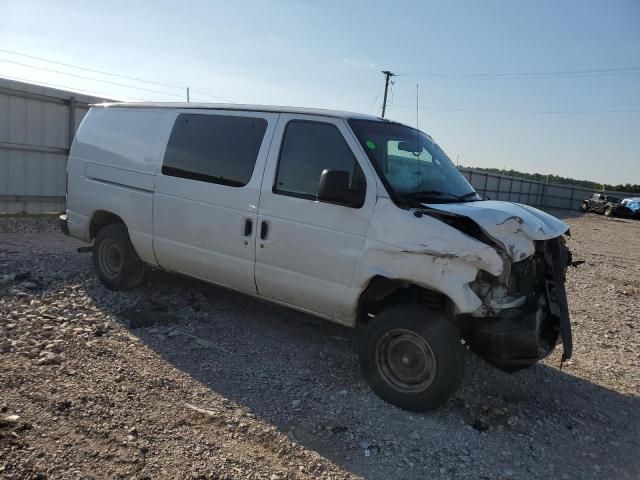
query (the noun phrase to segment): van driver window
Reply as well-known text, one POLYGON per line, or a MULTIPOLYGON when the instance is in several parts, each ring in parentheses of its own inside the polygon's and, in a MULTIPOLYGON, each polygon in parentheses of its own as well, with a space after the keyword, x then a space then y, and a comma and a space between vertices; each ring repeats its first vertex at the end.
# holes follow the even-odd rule
POLYGON ((348 205, 357 208, 362 206, 364 202, 366 187, 365 177, 352 152, 341 133, 335 125, 326 123, 306 121, 292 121, 287 124, 282 143, 275 185, 273 189, 274 193, 316 200, 318 192, 319 183, 323 170, 331 170, 348 172, 349 177, 348 186, 354 200, 348 205))

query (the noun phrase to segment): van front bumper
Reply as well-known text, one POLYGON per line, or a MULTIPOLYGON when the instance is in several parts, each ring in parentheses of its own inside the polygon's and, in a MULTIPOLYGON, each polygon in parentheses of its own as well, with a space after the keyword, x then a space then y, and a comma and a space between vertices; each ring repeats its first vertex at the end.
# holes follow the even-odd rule
POLYGON ((466 317, 460 323, 463 337, 471 350, 497 368, 508 372, 512 372, 529 367, 550 354, 558 343, 565 339, 561 334, 560 320, 558 316, 552 315, 544 306, 534 310, 526 311, 520 308, 507 309, 501 312, 498 316, 482 318, 466 317))
POLYGON ((69 230, 67 216, 65 213, 64 215, 60 215, 59 220, 60 230, 61 228, 62 233, 68 236, 69 236, 69 230))
MULTIPOLYGON (((551 353, 557 344, 563 343, 562 361, 570 359, 572 355, 572 334, 565 286, 566 282, 566 269, 572 264, 570 251, 566 248, 563 238, 558 238, 536 243, 536 254, 528 259, 511 265, 510 275, 506 284, 516 298, 520 295, 527 295, 523 305, 508 304, 504 309, 496 310, 492 304, 488 304, 483 316, 465 316, 459 320, 460 331, 471 350, 495 366, 506 371, 515 371, 530 366, 551 353)), ((486 280, 476 280, 476 288, 486 288, 486 280)), ((490 283, 488 292, 483 295, 491 294, 495 285, 490 283)), ((499 293, 505 292, 503 286, 499 293)))

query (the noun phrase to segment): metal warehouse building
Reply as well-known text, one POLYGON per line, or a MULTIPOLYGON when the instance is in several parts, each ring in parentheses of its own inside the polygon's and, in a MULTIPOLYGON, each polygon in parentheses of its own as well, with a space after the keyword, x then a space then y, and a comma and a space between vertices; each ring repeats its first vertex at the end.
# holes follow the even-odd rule
POLYGON ((69 148, 76 130, 91 103, 98 103, 112 100, 84 95, 0 78, 0 213, 34 213, 57 212, 65 209, 65 173, 69 148))

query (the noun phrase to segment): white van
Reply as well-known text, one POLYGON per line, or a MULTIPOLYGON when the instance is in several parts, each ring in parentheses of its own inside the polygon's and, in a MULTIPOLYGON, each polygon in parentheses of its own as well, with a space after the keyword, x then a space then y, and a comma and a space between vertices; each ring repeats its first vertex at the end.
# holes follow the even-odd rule
POLYGON ((427 134, 402 124, 370 116, 335 111, 280 107, 203 104, 120 104, 93 105, 75 136, 68 163, 67 212, 61 218, 63 232, 92 244, 93 261, 98 278, 110 289, 131 289, 140 283, 148 266, 179 273, 285 305, 362 331, 359 352, 363 374, 377 395, 407 410, 424 411, 440 405, 456 390, 464 374, 463 348, 467 347, 501 369, 512 371, 532 365, 563 342, 565 359, 571 356, 571 332, 565 292, 565 271, 571 260, 562 235, 569 235, 567 224, 530 206, 481 199, 436 143, 427 134))

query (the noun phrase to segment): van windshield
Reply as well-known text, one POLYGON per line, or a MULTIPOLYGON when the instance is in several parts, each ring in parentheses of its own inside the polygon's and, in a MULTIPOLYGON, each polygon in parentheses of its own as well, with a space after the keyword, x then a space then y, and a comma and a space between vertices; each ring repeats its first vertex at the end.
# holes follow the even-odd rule
POLYGON ((404 204, 467 202, 481 200, 476 192, 443 151, 428 135, 415 129, 396 123, 381 121, 350 119, 349 123, 351 127, 392 196, 404 204))

